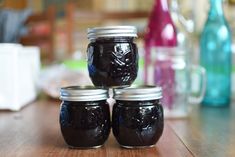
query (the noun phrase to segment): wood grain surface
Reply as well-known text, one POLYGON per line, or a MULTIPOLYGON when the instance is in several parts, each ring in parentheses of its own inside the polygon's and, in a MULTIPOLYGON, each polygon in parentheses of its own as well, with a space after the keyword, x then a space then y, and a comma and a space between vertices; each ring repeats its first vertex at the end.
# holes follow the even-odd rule
POLYGON ((143 149, 122 149, 115 140, 112 134, 110 134, 109 139, 102 148, 96 149, 85 149, 81 150, 75 149, 69 149, 66 145, 61 134, 59 126, 59 102, 47 101, 37 101, 27 106, 19 112, 14 112, 0 111, 0 157, 9 157, 13 156, 22 157, 26 157, 37 156, 42 157, 46 156, 55 157, 61 156, 62 157, 68 156, 73 157, 77 156, 81 157, 189 157, 193 156, 208 157, 216 157, 235 156, 235 121, 233 121, 235 117, 235 108, 225 109, 212 109, 202 108, 195 109, 193 114, 189 119, 175 120, 169 120, 165 121, 165 126, 163 135, 155 147, 143 149))

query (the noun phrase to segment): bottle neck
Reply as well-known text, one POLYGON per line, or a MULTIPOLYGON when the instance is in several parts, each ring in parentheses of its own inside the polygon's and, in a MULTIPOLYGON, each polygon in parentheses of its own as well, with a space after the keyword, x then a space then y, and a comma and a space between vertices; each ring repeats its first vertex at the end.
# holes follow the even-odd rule
POLYGON ((210 0, 210 8, 209 15, 212 16, 219 16, 223 15, 223 9, 222 0, 210 0))
POLYGON ((155 7, 159 9, 164 11, 168 11, 169 10, 168 5, 168 4, 167 0, 155 0, 155 7))

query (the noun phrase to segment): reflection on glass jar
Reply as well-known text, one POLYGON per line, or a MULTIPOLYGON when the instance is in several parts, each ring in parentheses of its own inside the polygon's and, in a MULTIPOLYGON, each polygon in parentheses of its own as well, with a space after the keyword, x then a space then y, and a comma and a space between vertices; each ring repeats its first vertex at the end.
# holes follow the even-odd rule
POLYGON ((132 84, 137 77, 138 67, 138 52, 136 44, 134 42, 134 38, 137 37, 136 33, 136 28, 129 26, 116 26, 114 27, 105 27, 88 29, 88 38, 90 42, 87 49, 88 61, 88 67, 89 75, 92 81, 95 86, 111 87, 118 86, 128 86, 132 84))

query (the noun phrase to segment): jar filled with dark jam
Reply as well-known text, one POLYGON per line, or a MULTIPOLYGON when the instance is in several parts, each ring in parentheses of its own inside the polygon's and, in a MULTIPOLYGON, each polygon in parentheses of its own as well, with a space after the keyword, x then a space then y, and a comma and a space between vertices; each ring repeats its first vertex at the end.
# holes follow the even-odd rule
POLYGON ((106 100, 108 98, 108 94, 107 90, 90 87, 84 87, 72 86, 70 87, 66 87, 61 89, 61 97, 62 102, 60 110, 60 123, 61 131, 65 141, 69 147, 74 148, 97 148, 103 145, 107 139, 109 135, 111 126, 110 121, 110 113, 109 106, 106 100))
POLYGON ((138 70, 138 52, 136 44, 135 45, 134 40, 137 36, 137 31, 135 27, 129 26, 114 26, 112 27, 101 27, 88 29, 88 38, 90 42, 87 49, 88 61, 88 67, 89 75, 92 81, 95 86, 111 87, 122 86, 129 86, 133 83, 137 76, 138 70))
POLYGON ((133 87, 122 89, 114 89, 114 98, 116 102, 113 107, 112 118, 112 127, 113 133, 116 139, 121 146, 127 148, 136 148, 149 147, 154 146, 159 139, 162 134, 164 125, 163 110, 160 100, 162 96, 162 92, 160 87, 150 86, 141 86, 143 87, 131 88, 133 87))

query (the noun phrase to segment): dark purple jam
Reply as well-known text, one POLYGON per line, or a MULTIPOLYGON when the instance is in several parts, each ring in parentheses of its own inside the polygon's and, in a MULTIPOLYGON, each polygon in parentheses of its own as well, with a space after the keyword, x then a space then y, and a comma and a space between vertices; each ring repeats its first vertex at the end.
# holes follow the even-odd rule
POLYGON ((151 146, 155 144, 159 139, 162 134, 164 126, 163 112, 163 108, 160 104, 159 100, 139 101, 127 101, 117 100, 113 107, 112 120, 112 125, 113 133, 116 139, 121 146, 128 147, 138 147, 151 146))
POLYGON ((89 75, 92 81, 95 86, 111 87, 118 86, 127 86, 131 85, 137 76, 138 68, 138 52, 136 44, 133 42, 134 38, 132 37, 114 37, 110 38, 98 38, 90 43, 87 50, 88 56, 88 65, 89 75))
POLYGON ((63 101, 62 105, 61 106, 60 117, 60 121, 61 131, 64 138, 66 142, 70 147, 89 148, 100 146, 104 144, 108 137, 109 136, 111 124, 110 123, 110 115, 109 106, 106 101, 107 100, 104 100, 100 101, 87 101, 83 102, 69 101, 63 101))

